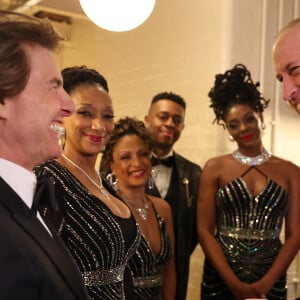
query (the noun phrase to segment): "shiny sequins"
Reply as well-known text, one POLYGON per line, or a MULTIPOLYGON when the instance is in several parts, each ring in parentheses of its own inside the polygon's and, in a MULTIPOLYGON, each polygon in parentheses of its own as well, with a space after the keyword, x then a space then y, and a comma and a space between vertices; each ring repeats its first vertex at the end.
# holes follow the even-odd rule
POLYGON ((59 233, 77 263, 88 291, 90 299, 116 300, 125 299, 123 278, 124 274, 124 267, 137 248, 140 238, 140 233, 133 217, 126 219, 115 216, 104 203, 91 193, 65 168, 56 161, 49 161, 43 167, 54 176, 56 183, 55 187, 57 199, 62 212, 63 217, 59 226, 59 233))

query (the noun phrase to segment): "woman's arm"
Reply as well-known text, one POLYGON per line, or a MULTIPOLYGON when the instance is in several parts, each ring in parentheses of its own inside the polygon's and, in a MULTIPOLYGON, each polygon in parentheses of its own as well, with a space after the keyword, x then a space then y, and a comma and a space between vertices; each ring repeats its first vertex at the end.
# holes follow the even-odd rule
POLYGON ((299 249, 300 245, 300 217, 300 169, 296 166, 290 162, 286 162, 282 165, 281 170, 287 170, 286 174, 282 173, 282 176, 288 176, 289 180, 289 204, 287 213, 285 217, 285 241, 273 264, 266 274, 257 282, 253 284, 258 292, 261 293, 266 294, 276 282, 286 271, 292 261, 296 255, 299 249))

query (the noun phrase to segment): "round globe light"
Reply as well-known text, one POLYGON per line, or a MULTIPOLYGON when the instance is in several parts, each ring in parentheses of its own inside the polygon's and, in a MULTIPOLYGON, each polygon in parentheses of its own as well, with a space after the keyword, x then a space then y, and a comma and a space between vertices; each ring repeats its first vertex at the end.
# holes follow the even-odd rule
POLYGON ((126 31, 133 29, 139 26, 149 17, 152 12, 155 5, 155 0, 79 0, 83 10, 90 20, 98 26, 106 30, 119 32, 126 31))

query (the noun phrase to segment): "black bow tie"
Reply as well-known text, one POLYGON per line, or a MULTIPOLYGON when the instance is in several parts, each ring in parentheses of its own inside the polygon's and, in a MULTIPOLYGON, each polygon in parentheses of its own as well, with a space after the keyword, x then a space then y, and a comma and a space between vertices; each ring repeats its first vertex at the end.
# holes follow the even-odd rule
POLYGON ((174 156, 169 156, 165 158, 161 158, 163 159, 156 157, 152 156, 151 160, 152 166, 155 166, 161 164, 165 166, 170 168, 174 166, 175 162, 174 160, 174 156))
POLYGON ((39 209, 41 205, 49 207, 53 212, 57 212, 58 210, 58 206, 55 199, 55 192, 54 187, 55 181, 53 177, 48 175, 46 175, 46 173, 42 171, 37 177, 37 184, 32 206, 31 210, 35 215, 39 209))

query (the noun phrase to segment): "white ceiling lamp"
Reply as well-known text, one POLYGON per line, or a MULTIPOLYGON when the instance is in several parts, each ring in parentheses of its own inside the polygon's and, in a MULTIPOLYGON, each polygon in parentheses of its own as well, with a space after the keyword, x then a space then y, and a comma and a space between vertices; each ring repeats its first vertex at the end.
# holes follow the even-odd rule
POLYGON ((90 20, 98 26, 106 30, 119 32, 123 31, 127 31, 135 28, 142 24, 150 15, 155 5, 155 0, 79 0, 83 10, 90 20))

